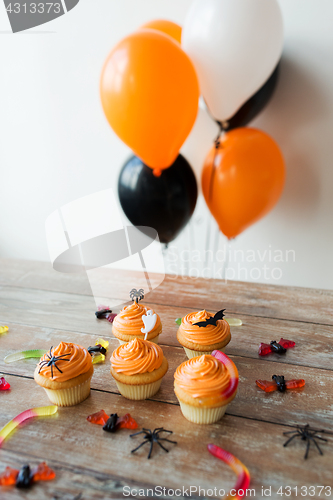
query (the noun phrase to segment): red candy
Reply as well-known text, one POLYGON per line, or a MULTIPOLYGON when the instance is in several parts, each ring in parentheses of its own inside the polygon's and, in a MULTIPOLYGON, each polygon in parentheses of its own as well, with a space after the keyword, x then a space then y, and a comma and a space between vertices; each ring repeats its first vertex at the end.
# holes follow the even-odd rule
POLYGON ((133 419, 129 413, 128 413, 123 416, 124 417, 119 417, 116 425, 117 429, 125 428, 132 429, 136 429, 139 427, 138 426, 137 422, 133 419))
POLYGON ((279 342, 280 345, 286 349, 288 349, 294 347, 295 347, 296 343, 293 341, 288 340, 281 338, 279 342))
POLYGON ((34 482, 41 481, 46 481, 53 480, 56 476, 55 472, 50 468, 48 466, 45 462, 41 462, 37 467, 33 469, 32 473, 33 479, 34 482))
POLYGON ((1 475, 0 473, 0 485, 4 486, 8 486, 15 485, 19 470, 13 469, 11 467, 7 466, 5 470, 1 475))
MULTIPOLYGON (((128 428, 129 429, 137 429, 139 424, 133 419, 129 413, 128 413, 121 417, 117 417, 116 429, 128 428)), ((99 425, 105 425, 109 417, 103 409, 98 412, 88 416, 87 419, 91 423, 99 425)))
POLYGON ((98 412, 88 416, 87 419, 90 422, 94 424, 101 425, 105 425, 109 417, 105 412, 103 409, 98 412))
POLYGON ((0 377, 0 391, 5 391, 10 389, 10 384, 6 381, 4 377, 0 377))

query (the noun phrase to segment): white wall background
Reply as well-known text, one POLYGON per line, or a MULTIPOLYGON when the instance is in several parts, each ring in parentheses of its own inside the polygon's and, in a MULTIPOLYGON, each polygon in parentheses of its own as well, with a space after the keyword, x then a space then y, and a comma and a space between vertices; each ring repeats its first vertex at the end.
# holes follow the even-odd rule
MULTIPOLYGON (((57 208, 75 199, 108 187, 116 188, 118 171, 130 152, 118 139, 106 123, 99 101, 99 77, 102 65, 109 51, 118 40, 150 19, 167 18, 182 24, 191 0, 81 0, 76 8, 53 22, 23 33, 12 34, 3 4, 0 5, 0 49, 1 57, 0 100, 0 166, 1 178, 0 257, 49 260, 44 227, 46 217, 57 208)), ((246 259, 248 250, 260 251, 255 262, 242 262, 242 255, 238 253, 238 262, 230 262, 230 269, 242 265, 240 279, 313 287, 332 288, 333 278, 332 256, 333 252, 333 62, 333 0, 280 0, 285 22, 285 45, 279 85, 273 100, 253 125, 271 134, 280 145, 287 163, 287 183, 281 201, 271 214, 238 237, 231 248, 243 250, 246 259), (269 254, 277 250, 295 250, 295 261, 275 263, 269 254), (265 274, 252 271, 254 267, 261 269, 265 263, 269 269, 265 274), (272 271, 277 266, 281 272, 272 271)), ((167 256, 168 270, 179 271, 177 257, 183 249, 205 249, 208 223, 211 228, 209 247, 224 249, 225 240, 221 234, 217 240, 216 227, 201 198, 191 224, 173 244, 167 256)), ((200 112, 194 130, 182 150, 198 172, 215 134, 215 126, 205 114, 200 112)), ((204 272, 205 263, 186 263, 182 272, 218 274, 213 264, 221 267, 216 258, 204 272)), ((192 261, 199 257, 192 254, 192 261)))

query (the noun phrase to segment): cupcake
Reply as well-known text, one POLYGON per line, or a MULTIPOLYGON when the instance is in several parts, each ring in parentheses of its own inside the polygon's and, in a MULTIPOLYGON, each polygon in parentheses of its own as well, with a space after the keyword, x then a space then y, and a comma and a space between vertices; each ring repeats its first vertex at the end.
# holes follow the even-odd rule
POLYGON ((132 304, 123 308, 113 321, 112 330, 113 334, 118 340, 121 345, 134 339, 144 339, 147 331, 148 331, 146 340, 153 342, 158 344, 159 335, 162 331, 162 325, 159 317, 153 310, 148 307, 134 301, 132 304), (148 326, 154 324, 152 328, 148 326), (147 318, 149 318, 148 324, 147 322, 147 318))
POLYGON ((34 378, 38 385, 43 387, 52 403, 59 406, 73 406, 85 400, 90 395, 90 384, 93 373, 92 357, 85 348, 77 344, 61 342, 55 349, 51 348, 47 354, 43 355, 35 370, 34 378))
POLYGON ((177 369, 174 375, 174 390, 180 404, 181 410, 185 418, 192 422, 200 424, 209 424, 218 421, 224 414, 228 405, 236 395, 238 383, 238 372, 236 366, 226 355, 219 351, 214 351, 214 356, 205 354, 188 360, 181 364, 177 369))
POLYGON ((210 354, 215 350, 223 350, 230 341, 231 340, 230 327, 228 323, 224 319, 216 321, 216 326, 211 324, 205 327, 196 325, 194 324, 203 321, 215 316, 205 310, 202 311, 190 313, 183 318, 177 332, 177 338, 179 343, 183 346, 188 358, 196 357, 205 354, 210 354))
POLYGON ((162 380, 168 369, 168 363, 160 346, 149 341, 136 338, 129 342, 118 347, 113 353, 111 357, 111 373, 115 380, 118 388, 121 394, 128 399, 141 400, 151 397, 159 390, 162 380))

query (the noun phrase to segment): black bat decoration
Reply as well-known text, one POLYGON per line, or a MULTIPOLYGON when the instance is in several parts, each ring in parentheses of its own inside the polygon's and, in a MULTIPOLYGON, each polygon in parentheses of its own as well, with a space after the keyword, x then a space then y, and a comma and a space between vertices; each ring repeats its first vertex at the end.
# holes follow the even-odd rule
POLYGON ((219 320, 223 320, 224 316, 225 316, 224 313, 225 309, 219 311, 214 315, 215 316, 207 319, 207 320, 196 323, 193 324, 200 327, 205 327, 209 325, 212 325, 217 326, 217 321, 219 320))

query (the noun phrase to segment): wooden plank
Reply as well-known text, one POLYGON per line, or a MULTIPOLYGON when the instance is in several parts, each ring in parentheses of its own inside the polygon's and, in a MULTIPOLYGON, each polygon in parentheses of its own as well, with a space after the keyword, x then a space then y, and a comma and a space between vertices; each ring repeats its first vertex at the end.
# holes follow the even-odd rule
MULTIPOLYGON (((223 305, 232 313, 316 323, 321 324, 333 325, 333 291, 242 282, 231 282, 225 283, 221 280, 183 277, 175 277, 168 275, 162 285, 146 296, 151 303, 188 307, 196 309, 204 307, 208 309, 217 310, 223 305)), ((0 283, 12 286, 78 294, 91 294, 88 280, 86 274, 62 274, 53 270, 50 263, 39 263, 27 261, 14 261, 10 259, 0 259, 1 275, 0 283)), ((116 285, 115 298, 120 291, 126 294, 135 284, 136 272, 114 270, 113 274, 116 285)))
MULTIPOLYGON (((0 290, 0 320, 18 331, 14 324, 22 324, 22 329, 18 328, 24 336, 24 325, 35 325, 40 327, 92 334, 104 337, 111 335, 112 327, 107 321, 97 320, 94 314, 96 307, 92 297, 36 290, 4 288, 0 290)), ((226 350, 226 354, 243 356, 258 359, 258 347, 261 342, 279 341, 281 337, 293 340, 297 343, 297 347, 289 350, 285 356, 271 355, 266 360, 313 367, 332 369, 333 339, 333 326, 315 324, 239 315, 243 322, 242 327, 231 327, 232 339, 226 350)), ((177 328, 175 321, 176 317, 183 317, 193 309, 161 305, 155 306, 147 301, 146 304, 152 306, 161 317, 163 328, 163 333, 160 338, 161 344, 179 346, 176 336, 177 328)), ((23 345, 27 340, 25 336, 18 341, 23 345)))
MULTIPOLYGON (((0 456, 0 467, 44 460, 55 467, 58 475, 55 481, 35 486, 28 498, 40 499, 51 498, 65 492, 75 494, 85 489, 83 498, 113 498, 117 492, 121 499, 120 488, 131 481, 139 485, 158 485, 174 488, 195 486, 207 489, 215 487, 229 489, 235 484, 235 476, 227 466, 210 455, 206 449, 208 443, 213 442, 232 452, 249 468, 252 478, 251 487, 256 489, 259 499, 262 484, 265 488, 272 486, 272 498, 277 499, 276 491, 281 486, 332 485, 331 467, 333 456, 332 442, 323 445, 324 455, 320 457, 313 448, 308 460, 304 462, 304 442, 295 440, 290 447, 282 448, 285 438, 281 433, 289 429, 284 426, 226 416, 219 423, 206 426, 193 425, 184 419, 176 406, 148 401, 133 402, 116 395, 93 390, 90 398, 81 404, 71 408, 60 408, 57 416, 31 420, 10 437, 4 444, 0 456), (130 451, 141 441, 127 437, 130 431, 124 430, 113 435, 104 433, 100 426, 94 426, 86 421, 87 415, 102 408, 110 413, 115 412, 121 415, 128 411, 137 419, 140 426, 151 428, 158 426, 173 430, 177 446, 170 445, 170 453, 166 454, 157 447, 151 460, 146 459, 146 448, 132 455, 130 451), (96 492, 96 496, 92 497, 92 491, 96 492)), ((0 395, 4 397, 0 421, 0 427, 18 413, 30 407, 48 404, 48 398, 33 381, 15 377, 8 377, 13 391, 0 395)), ((22 498, 15 489, 6 492, 6 499, 22 498)))
MULTIPOLYGON (((287 364, 282 365, 273 361, 247 358, 239 356, 231 356, 239 370, 240 382, 237 396, 227 410, 229 414, 278 423, 299 424, 330 425, 333 414, 333 409, 328 402, 332 398, 333 392, 331 371, 287 364), (285 375, 286 379, 297 378, 302 378, 306 380, 306 387, 298 391, 291 391, 284 394, 278 393, 266 394, 254 384, 257 378, 270 380, 273 374, 285 375)), ((4 373, 8 373, 32 378, 37 360, 26 360, 7 365, 3 361, 4 355, 16 351, 16 346, 24 340, 24 349, 39 348, 49 349, 51 345, 56 345, 61 341, 71 341, 88 346, 94 344, 97 337, 84 334, 44 329, 26 329, 21 332, 19 326, 16 333, 13 328, 11 333, 1 339, 1 353, 0 370, 4 373)), ((183 349, 179 347, 162 346, 169 363, 169 370, 164 378, 160 391, 151 399, 157 401, 178 404, 173 388, 173 375, 177 367, 187 359, 183 349)), ((113 393, 118 393, 115 382, 109 372, 110 367, 109 360, 111 353, 118 345, 118 341, 108 335, 110 342, 110 348, 105 364, 96 365, 92 385, 96 389, 113 393)))

